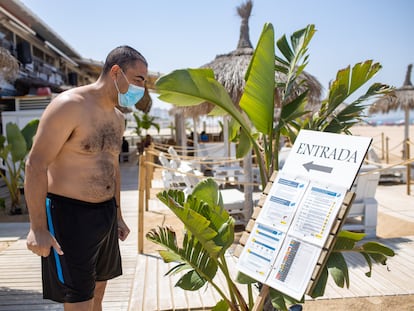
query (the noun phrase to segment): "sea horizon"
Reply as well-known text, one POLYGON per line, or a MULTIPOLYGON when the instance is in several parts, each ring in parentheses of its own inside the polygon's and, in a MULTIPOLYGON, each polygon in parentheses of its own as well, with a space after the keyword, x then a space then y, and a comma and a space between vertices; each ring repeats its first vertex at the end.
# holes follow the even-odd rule
MULTIPOLYGON (((364 119, 365 122, 371 125, 404 125, 405 123, 405 114, 403 110, 398 110, 396 111, 391 111, 388 113, 379 113, 367 116, 364 119)), ((410 125, 414 125, 414 110, 410 110, 409 115, 409 121, 410 125)))

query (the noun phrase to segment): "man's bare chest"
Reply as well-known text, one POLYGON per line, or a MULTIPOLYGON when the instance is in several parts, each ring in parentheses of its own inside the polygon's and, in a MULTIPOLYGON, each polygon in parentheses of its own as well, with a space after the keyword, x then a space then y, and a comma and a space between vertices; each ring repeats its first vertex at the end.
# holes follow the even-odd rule
POLYGON ((79 152, 92 153, 100 153, 104 152, 115 153, 119 153, 122 142, 122 130, 120 125, 114 122, 107 121, 105 122, 96 122, 92 124, 80 127, 74 131, 73 135, 69 139, 67 143, 72 144, 72 148, 79 148, 79 152))

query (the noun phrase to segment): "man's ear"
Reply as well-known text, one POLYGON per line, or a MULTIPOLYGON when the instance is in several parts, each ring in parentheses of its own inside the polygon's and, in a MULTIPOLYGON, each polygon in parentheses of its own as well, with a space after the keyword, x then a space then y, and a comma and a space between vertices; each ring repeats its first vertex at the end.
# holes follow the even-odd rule
POLYGON ((112 79, 116 79, 116 78, 118 74, 121 69, 119 65, 116 64, 112 66, 110 70, 110 75, 112 79))

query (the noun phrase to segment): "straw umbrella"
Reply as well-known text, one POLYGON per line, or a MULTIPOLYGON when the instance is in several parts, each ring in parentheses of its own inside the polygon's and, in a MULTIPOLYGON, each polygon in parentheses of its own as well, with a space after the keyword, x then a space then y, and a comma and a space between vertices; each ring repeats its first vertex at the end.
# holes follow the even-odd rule
POLYGON ((12 56, 8 50, 2 47, 0 47, 0 78, 4 79, 5 81, 14 82, 19 72, 19 65, 16 59, 12 56))
MULTIPOLYGON (((248 24, 253 5, 253 1, 249 0, 237 8, 237 14, 241 17, 240 36, 236 50, 226 54, 219 55, 212 61, 200 67, 203 68, 210 68, 214 71, 216 79, 226 88, 235 104, 238 105, 245 86, 245 75, 254 52, 249 36, 249 26, 248 24)), ((312 104, 319 104, 321 95, 322 87, 318 80, 307 72, 303 72, 300 77, 298 83, 295 88, 298 94, 309 88, 309 94, 308 101, 312 104)), ((287 77, 279 72, 276 72, 275 80, 279 82, 285 82, 287 77)), ((279 96, 276 96, 276 105, 278 105, 279 96)), ((277 91, 276 95, 280 95, 277 91)))
POLYGON ((412 109, 414 109, 414 87, 411 81, 412 64, 408 64, 407 70, 404 83, 402 87, 396 89, 390 93, 386 95, 375 101, 369 109, 370 114, 381 112, 379 113, 386 113, 400 109, 404 111, 405 120, 404 125, 404 159, 407 159, 406 148, 405 142, 409 141, 410 111, 412 109))
MULTIPOLYGON (((201 68, 209 68, 213 70, 216 80, 222 84, 228 92, 234 103, 237 107, 244 90, 245 84, 245 75, 254 52, 249 35, 249 20, 253 6, 253 1, 249 0, 237 7, 237 12, 241 19, 240 34, 237 48, 229 53, 225 54, 217 55, 213 61, 201 66, 201 68)), ((320 102, 322 87, 318 80, 307 72, 303 72, 301 75, 295 88, 298 93, 302 93, 305 89, 309 89, 308 101, 311 108, 320 102)), ((173 113, 177 113, 182 114, 187 117, 197 118, 200 116, 208 114, 214 107, 211 103, 206 102, 195 106, 185 107, 178 107, 174 108, 173 113)), ((286 75, 277 72, 275 78, 279 82, 286 81, 286 75)), ((280 95, 278 90, 275 90, 275 104, 278 108, 280 95)))

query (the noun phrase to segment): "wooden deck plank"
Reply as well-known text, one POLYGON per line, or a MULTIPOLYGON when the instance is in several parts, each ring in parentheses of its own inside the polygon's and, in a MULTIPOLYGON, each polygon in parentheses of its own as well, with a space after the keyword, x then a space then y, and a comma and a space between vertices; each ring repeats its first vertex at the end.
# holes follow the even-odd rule
POLYGON ((173 305, 173 299, 171 287, 172 286, 171 281, 169 277, 165 277, 164 275, 169 271, 170 267, 169 265, 162 262, 158 261, 157 266, 157 277, 161 281, 157 282, 158 300, 159 309, 161 310, 165 310, 172 307, 173 305))
MULTIPOLYGON (((371 284, 372 284, 378 288, 378 294, 382 295, 405 294, 409 293, 405 289, 403 284, 397 279, 402 276, 387 270, 385 266, 374 265, 373 268, 372 274, 369 279, 371 284)), ((356 275, 363 277, 365 276, 364 274, 368 271, 367 267, 364 267, 364 259, 360 256, 347 256, 351 258, 350 262, 358 266, 356 275)), ((389 258, 390 263, 394 261, 398 264, 400 258, 389 258)), ((366 287, 358 286, 361 292, 365 295, 366 287)))
POLYGON ((128 310, 131 311, 138 311, 143 310, 143 304, 145 292, 145 273, 147 266, 146 261, 147 263, 147 256, 137 255, 136 270, 134 276, 134 281, 132 285, 131 293, 129 301, 129 305, 128 310))
MULTIPOLYGON (((166 282, 167 278, 171 287, 170 289, 173 300, 171 306, 172 310, 179 309, 184 309, 188 308, 188 298, 185 292, 180 288, 175 286, 176 282, 180 279, 180 274, 175 276, 168 277, 164 275, 160 281, 162 281, 166 282)), ((176 264, 174 263, 169 263, 168 266, 169 269, 173 268, 176 264)))
POLYGON ((159 294, 157 290, 157 284, 159 279, 156 272, 156 268, 158 265, 157 259, 152 257, 147 258, 145 274, 142 279, 144 282, 144 295, 143 300, 144 298, 143 310, 158 310, 158 298, 159 294))

